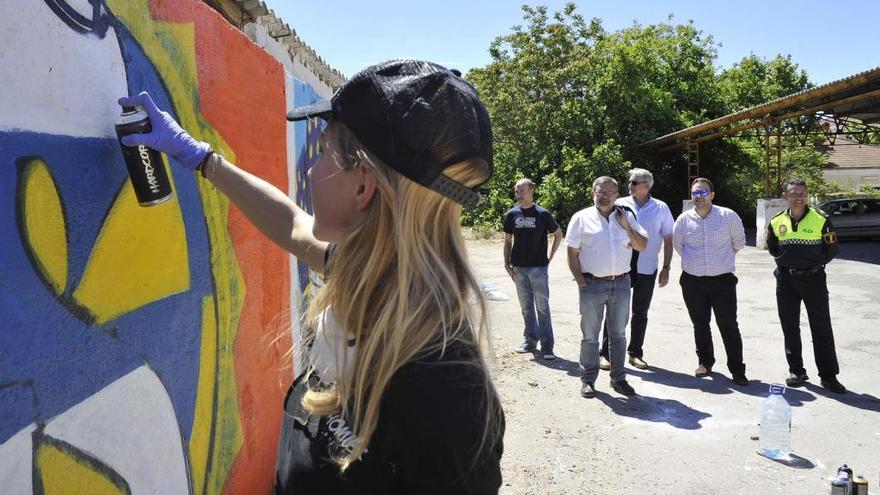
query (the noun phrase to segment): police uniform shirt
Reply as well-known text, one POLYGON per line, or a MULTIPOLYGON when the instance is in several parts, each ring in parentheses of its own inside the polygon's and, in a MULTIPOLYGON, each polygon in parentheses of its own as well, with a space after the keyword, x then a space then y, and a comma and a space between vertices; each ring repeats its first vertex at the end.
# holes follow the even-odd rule
POLYGON ((780 268, 803 270, 815 269, 823 266, 829 262, 836 256, 838 245, 831 221, 823 213, 809 206, 806 213, 799 221, 795 221, 790 214, 790 210, 785 210, 774 217, 768 226, 767 241, 768 250, 780 268))

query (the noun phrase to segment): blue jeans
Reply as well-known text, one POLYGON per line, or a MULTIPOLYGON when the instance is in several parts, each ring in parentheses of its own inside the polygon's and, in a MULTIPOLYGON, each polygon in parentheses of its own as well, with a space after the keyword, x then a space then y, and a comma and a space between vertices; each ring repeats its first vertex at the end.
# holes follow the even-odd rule
POLYGON ((517 293, 524 321, 524 338, 527 343, 534 344, 540 340, 543 353, 553 353, 554 340, 549 303, 548 267, 519 267, 513 266, 517 293))
POLYGON ((630 308, 630 276, 626 275, 611 281, 606 281, 595 279, 588 280, 588 286, 579 288, 579 308, 581 316, 580 324, 582 333, 579 362, 582 381, 595 383, 599 370, 599 335, 604 316, 609 334, 609 352, 611 364, 610 378, 614 383, 625 379, 626 336, 625 332, 630 308))

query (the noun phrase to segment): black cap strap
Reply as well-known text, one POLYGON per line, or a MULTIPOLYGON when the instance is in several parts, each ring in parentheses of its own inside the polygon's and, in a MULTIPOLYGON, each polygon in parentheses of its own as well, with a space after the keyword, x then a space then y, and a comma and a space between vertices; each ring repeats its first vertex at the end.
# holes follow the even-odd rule
POLYGON ((480 194, 474 190, 470 189, 442 174, 440 174, 428 187, 433 190, 438 192, 460 203, 465 207, 472 208, 478 204, 480 198, 480 194))

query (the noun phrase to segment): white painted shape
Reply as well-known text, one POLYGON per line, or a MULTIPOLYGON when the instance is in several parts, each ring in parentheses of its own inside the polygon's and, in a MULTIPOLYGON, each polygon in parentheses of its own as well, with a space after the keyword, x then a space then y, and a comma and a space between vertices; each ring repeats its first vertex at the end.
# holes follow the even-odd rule
POLYGON ((33 493, 32 477, 33 473, 33 443, 32 434, 36 428, 34 424, 30 424, 0 445, 0 488, 4 494, 13 495, 29 495, 33 493))
POLYGON ((756 247, 762 249, 766 249, 766 231, 771 219, 777 214, 787 208, 787 203, 784 199, 778 198, 772 198, 770 199, 758 199, 756 211, 756 247))
POLYGON ((189 489, 183 443, 171 401, 157 375, 148 366, 141 366, 63 413, 47 424, 45 434, 68 443, 92 455, 118 473, 128 484, 133 494, 155 494, 188 493, 189 489))
POLYGON ((78 33, 62 22, 42 0, 3 0, 0 30, 4 42, 0 57, 0 129, 18 129, 60 135, 83 137, 115 137, 114 124, 121 111, 115 100, 127 94, 126 76, 116 34, 112 28, 108 30, 104 39, 78 33))

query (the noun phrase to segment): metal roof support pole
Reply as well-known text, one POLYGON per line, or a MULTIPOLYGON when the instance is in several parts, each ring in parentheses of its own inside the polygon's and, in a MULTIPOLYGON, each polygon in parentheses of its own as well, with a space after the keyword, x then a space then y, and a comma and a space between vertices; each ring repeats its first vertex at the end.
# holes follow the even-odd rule
POLYGON ((771 190, 771 179, 770 156, 770 140, 771 130, 769 124, 765 126, 765 133, 764 137, 765 145, 765 198, 770 198, 771 190))
POLYGON ((699 168, 699 142, 688 139, 686 142, 688 169, 688 182, 686 186, 687 190, 690 190, 691 185, 696 178, 700 177, 699 168))
POLYGON ((777 127, 776 142, 777 146, 776 175, 776 192, 777 196, 781 193, 782 175, 782 166, 781 162, 782 146, 782 122, 780 122, 777 127))

